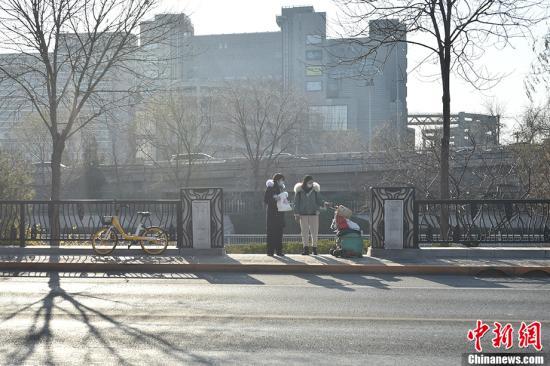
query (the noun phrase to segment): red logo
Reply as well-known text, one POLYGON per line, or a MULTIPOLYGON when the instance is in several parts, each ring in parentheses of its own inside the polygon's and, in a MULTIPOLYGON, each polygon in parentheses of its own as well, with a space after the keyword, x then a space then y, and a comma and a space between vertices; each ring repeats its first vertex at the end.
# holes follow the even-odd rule
POLYGON ((503 344, 508 349, 512 348, 513 344, 513 326, 509 323, 503 327, 500 322, 494 322, 494 327, 493 332, 495 336, 492 340, 492 344, 494 348, 500 348, 503 344))
POLYGON ((535 321, 528 325, 525 324, 525 322, 522 322, 520 328, 518 332, 519 334, 519 348, 527 348, 530 344, 538 351, 542 351, 541 332, 541 322, 535 321))
POLYGON ((469 330, 467 336, 468 340, 472 341, 475 340, 475 348, 477 352, 481 352, 482 351, 481 342, 481 338, 488 332, 489 328, 488 324, 484 324, 482 320, 477 320, 477 323, 476 328, 472 329, 474 330, 469 330))
MULTIPOLYGON (((535 321, 529 324, 522 322, 518 331, 518 346, 521 348, 527 348, 532 345, 537 351, 542 351, 541 328, 541 324, 539 321, 535 321)), ((509 323, 503 325, 499 322, 494 321, 493 325, 494 327, 492 332, 496 335, 492 339, 492 344, 493 348, 500 348, 504 346, 506 350, 507 350, 513 347, 514 339, 514 331, 513 326, 509 323)), ((482 352, 481 340, 489 330, 490 326, 481 320, 477 320, 475 328, 468 330, 467 337, 468 341, 474 341, 474 347, 477 352, 482 352)))

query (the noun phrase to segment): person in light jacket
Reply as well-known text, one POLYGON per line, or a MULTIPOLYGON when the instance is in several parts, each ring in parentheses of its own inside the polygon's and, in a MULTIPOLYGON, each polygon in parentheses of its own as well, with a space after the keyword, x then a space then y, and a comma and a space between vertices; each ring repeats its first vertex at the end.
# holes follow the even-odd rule
POLYGON ((295 195, 294 202, 294 206, 295 216, 299 221, 301 232, 303 247, 302 255, 309 255, 309 237, 311 233, 312 254, 317 255, 317 243, 319 224, 319 214, 322 206, 327 206, 329 203, 323 200, 320 191, 320 185, 314 181, 312 176, 306 175, 302 182, 297 183, 294 188, 295 195))
POLYGON ((279 194, 285 190, 284 177, 281 173, 275 173, 273 178, 266 181, 266 189, 264 197, 264 202, 266 206, 266 222, 267 244, 267 255, 272 256, 275 254, 279 256, 284 256, 282 249, 283 230, 285 225, 284 212, 278 212, 277 202, 279 198, 279 194))

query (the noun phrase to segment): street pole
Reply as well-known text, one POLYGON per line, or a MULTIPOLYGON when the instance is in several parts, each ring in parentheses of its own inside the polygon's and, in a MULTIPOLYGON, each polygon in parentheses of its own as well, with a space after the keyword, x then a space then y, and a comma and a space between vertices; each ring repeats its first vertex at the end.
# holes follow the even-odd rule
POLYGON ((396 123, 398 142, 398 147, 402 146, 401 145, 401 131, 400 120, 399 99, 399 90, 398 69, 398 57, 397 48, 399 47, 396 47, 395 56, 395 68, 396 90, 396 123))
POLYGON ((372 146, 371 148, 373 138, 372 133, 372 96, 374 88, 374 83, 372 78, 368 81, 370 88, 369 88, 368 109, 369 113, 368 114, 368 134, 369 138, 368 145, 368 152, 372 151, 372 146))

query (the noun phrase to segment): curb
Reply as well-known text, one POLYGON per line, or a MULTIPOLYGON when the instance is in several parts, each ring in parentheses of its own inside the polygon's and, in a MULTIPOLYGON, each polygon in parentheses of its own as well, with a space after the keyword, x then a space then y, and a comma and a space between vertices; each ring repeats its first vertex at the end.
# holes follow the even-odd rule
MULTIPOLYGON (((90 247, 85 247, 65 248, 61 247, 53 248, 44 246, 44 247, 0 247, 0 256, 9 255, 18 255, 22 256, 27 255, 42 255, 51 256, 56 255, 60 256, 65 255, 80 255, 85 256, 96 255, 90 247)), ((161 254, 157 257, 186 256, 198 256, 202 255, 211 256, 221 256, 225 255, 225 248, 198 249, 188 248, 181 248, 181 249, 169 247, 161 254)), ((127 249, 123 246, 121 246, 116 248, 112 254, 114 256, 149 256, 141 249, 135 248, 127 249)))
POLYGON ((489 247, 483 248, 438 248, 438 247, 414 249, 386 249, 369 247, 367 251, 367 256, 378 258, 391 259, 416 259, 459 258, 476 260, 477 259, 546 259, 550 258, 550 248, 543 247, 521 248, 493 248, 489 247))
POLYGON ((28 262, 2 262, 0 266, 0 270, 7 271, 46 272, 50 271, 67 272, 170 272, 174 273, 215 272, 258 273, 290 274, 297 273, 324 274, 380 274, 403 275, 476 275, 487 273, 494 275, 520 276, 529 274, 546 275, 550 276, 550 266, 516 266, 464 265, 460 266, 452 265, 381 265, 377 264, 359 265, 333 265, 329 264, 315 265, 241 264, 201 264, 197 263, 175 264, 114 263, 63 263, 41 262, 36 263, 28 262))

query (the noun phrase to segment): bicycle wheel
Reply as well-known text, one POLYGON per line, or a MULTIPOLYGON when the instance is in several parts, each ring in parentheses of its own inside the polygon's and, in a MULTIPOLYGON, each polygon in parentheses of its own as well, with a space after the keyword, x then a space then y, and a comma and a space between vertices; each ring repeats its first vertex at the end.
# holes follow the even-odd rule
POLYGON ((155 240, 144 240, 140 241, 142 248, 146 253, 154 255, 160 254, 166 250, 168 243, 168 236, 166 232, 162 228, 158 227, 147 227, 142 235, 143 236, 148 237, 155 240))
POLYGON ((105 255, 109 254, 113 252, 118 242, 118 237, 114 231, 107 228, 102 228, 95 233, 92 238, 92 245, 94 252, 100 255, 105 255))

